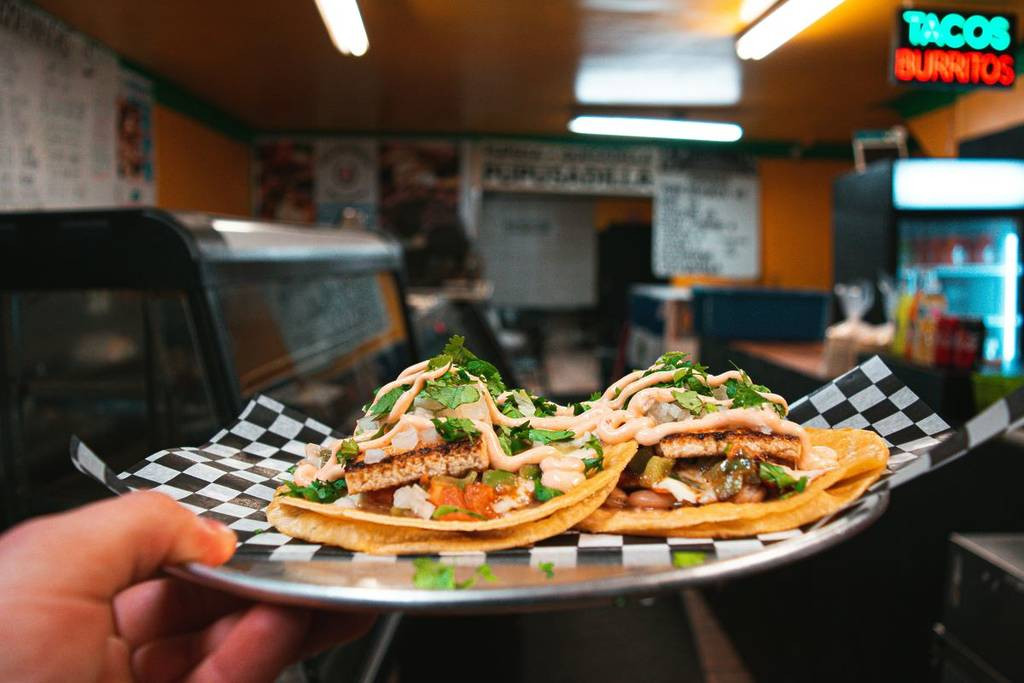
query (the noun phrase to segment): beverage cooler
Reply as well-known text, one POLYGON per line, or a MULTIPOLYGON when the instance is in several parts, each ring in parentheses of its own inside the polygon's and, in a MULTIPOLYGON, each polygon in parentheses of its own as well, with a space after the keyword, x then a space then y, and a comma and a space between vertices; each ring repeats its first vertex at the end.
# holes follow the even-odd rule
MULTIPOLYGON (((1021 266, 1020 241, 1024 219, 1024 161, 977 159, 906 159, 873 163, 864 173, 848 173, 836 181, 834 199, 834 265, 836 282, 850 282, 860 279, 874 280, 883 273, 893 277, 902 295, 938 301, 945 313, 978 332, 978 351, 974 369, 1010 373, 1019 366, 1021 318, 1021 266)), ((915 361, 928 365, 947 366, 943 351, 915 361)), ((875 322, 885 318, 883 297, 879 297, 871 316, 875 322)), ((899 315, 894 304, 888 313, 895 318, 899 315)), ((905 357, 915 355, 908 346, 905 357)))
POLYGON ((336 428, 353 423, 366 396, 417 358, 401 281, 402 252, 394 241, 370 232, 331 230, 155 210, 0 214, 0 479, 4 486, 4 521, 68 507, 105 493, 71 468, 68 453, 70 434, 77 434, 118 470, 161 448, 201 443, 237 415, 248 398, 263 392, 336 428))

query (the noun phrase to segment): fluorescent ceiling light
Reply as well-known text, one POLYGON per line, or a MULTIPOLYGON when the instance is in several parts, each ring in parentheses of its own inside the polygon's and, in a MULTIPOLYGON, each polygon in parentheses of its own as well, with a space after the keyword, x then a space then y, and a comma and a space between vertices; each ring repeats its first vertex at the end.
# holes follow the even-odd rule
POLYGON ((736 41, 735 48, 738 56, 742 59, 761 59, 766 56, 837 7, 844 0, 788 0, 752 24, 736 41))
POLYGON ((731 39, 724 39, 723 44, 724 50, 708 50, 704 53, 674 54, 668 56, 627 54, 584 56, 575 80, 575 98, 578 103, 586 105, 646 105, 663 106, 682 105, 725 106, 737 104, 741 94, 739 63, 732 50, 731 39))
POLYGON ((744 0, 740 9, 740 20, 746 23, 753 21, 760 16, 770 7, 775 4, 776 0, 744 0))
POLYGON ((344 54, 350 54, 357 57, 364 55, 369 48, 368 39, 356 0, 316 0, 316 4, 330 36, 336 48, 344 54))
POLYGON ((599 135, 650 138, 692 140, 724 142, 734 142, 742 137, 743 132, 741 126, 731 123, 708 122, 674 119, 584 115, 573 118, 567 126, 573 133, 599 135))
POLYGON ((897 209, 1024 209, 1024 161, 1007 160, 911 159, 894 161, 893 202, 897 209))

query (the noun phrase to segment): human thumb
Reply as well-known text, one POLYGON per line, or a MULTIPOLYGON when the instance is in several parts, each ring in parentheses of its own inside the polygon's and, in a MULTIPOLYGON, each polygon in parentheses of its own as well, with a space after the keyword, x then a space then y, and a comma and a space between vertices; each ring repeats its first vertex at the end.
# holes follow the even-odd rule
POLYGON ((137 492, 54 515, 35 519, 18 526, 0 538, 0 558, 6 566, 18 566, 20 577, 46 577, 49 588, 55 591, 100 599, 108 599, 128 586, 153 576, 164 566, 195 562, 211 565, 222 564, 233 554, 236 543, 235 533, 217 521, 198 517, 165 495, 154 492, 137 492))

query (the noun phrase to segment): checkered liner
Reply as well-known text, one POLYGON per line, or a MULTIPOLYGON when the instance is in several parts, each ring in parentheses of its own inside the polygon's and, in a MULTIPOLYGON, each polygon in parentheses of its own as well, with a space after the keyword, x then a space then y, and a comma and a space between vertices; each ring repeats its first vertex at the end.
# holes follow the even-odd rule
MULTIPOLYGON (((569 532, 541 542, 532 548, 469 555, 491 561, 537 562, 556 557, 577 562, 669 564, 671 550, 699 550, 719 559, 743 555, 847 517, 865 514, 879 499, 871 494, 897 485, 962 455, 972 448, 1024 421, 1024 390, 1005 398, 969 422, 963 430, 956 432, 896 378, 880 358, 873 358, 791 405, 791 419, 812 427, 849 427, 871 429, 880 434, 892 448, 888 471, 861 500, 833 516, 802 529, 725 541, 647 538, 569 532)), ((77 468, 119 494, 136 489, 152 489, 166 493, 197 514, 218 519, 236 531, 240 541, 238 555, 276 560, 306 560, 317 558, 364 560, 368 557, 328 546, 311 545, 273 531, 262 512, 281 480, 290 476, 284 471, 303 457, 306 442, 325 445, 341 436, 322 423, 309 418, 268 397, 260 395, 249 403, 235 423, 215 435, 208 444, 195 448, 174 448, 155 453, 126 472, 116 474, 78 438, 72 440, 72 460, 77 468)))

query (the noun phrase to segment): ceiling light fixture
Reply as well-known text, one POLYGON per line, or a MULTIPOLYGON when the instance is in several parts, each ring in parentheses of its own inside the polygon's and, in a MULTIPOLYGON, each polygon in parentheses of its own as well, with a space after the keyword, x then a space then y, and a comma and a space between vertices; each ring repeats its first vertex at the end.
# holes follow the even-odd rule
POLYGON ((332 41, 338 50, 344 54, 358 57, 363 55, 367 52, 369 45, 367 36, 356 0, 315 0, 320 14, 332 41))
POLYGON ((723 142, 734 142, 742 138, 743 130, 738 124, 675 119, 584 115, 573 118, 568 125, 570 131, 580 134, 614 136, 723 142))
POLYGON ((735 46, 737 55, 742 59, 750 59, 759 60, 766 56, 840 5, 845 0, 787 0, 759 18, 756 22, 751 25, 737 38, 735 46))

